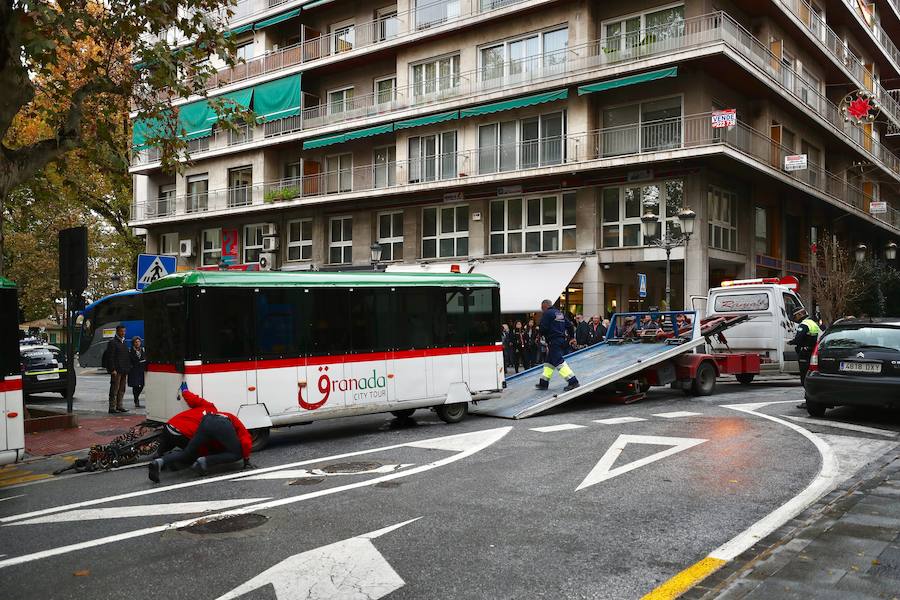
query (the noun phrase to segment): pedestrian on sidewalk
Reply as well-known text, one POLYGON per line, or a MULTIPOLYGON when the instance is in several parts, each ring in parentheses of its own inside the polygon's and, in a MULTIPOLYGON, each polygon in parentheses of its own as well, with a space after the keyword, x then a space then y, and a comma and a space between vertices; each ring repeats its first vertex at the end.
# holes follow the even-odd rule
POLYGON ((539 381, 536 385, 537 389, 545 390, 549 388, 549 382, 556 369, 567 380, 567 384, 563 391, 571 391, 580 385, 574 373, 564 360, 564 355, 569 346, 569 340, 574 334, 574 328, 562 312, 555 308, 550 300, 546 299, 542 303, 541 307, 543 314, 539 326, 541 333, 547 341, 548 349, 547 359, 543 366, 543 371, 539 381))
POLYGON ((140 408, 139 398, 145 384, 146 354, 141 337, 135 336, 132 340, 130 351, 130 369, 127 376, 128 384, 132 389, 134 400, 134 407, 140 408))
POLYGON ((243 458, 245 468, 251 466, 249 461, 252 444, 251 436, 238 417, 230 413, 220 412, 214 404, 189 391, 186 384, 182 384, 178 394, 192 408, 170 419, 169 423, 189 441, 184 449, 168 452, 150 462, 148 477, 157 484, 160 479, 160 472, 164 467, 177 463, 185 464, 193 462, 192 468, 200 474, 205 474, 208 468, 221 464, 235 462, 243 458), (190 430, 199 415, 200 419, 192 436, 190 430), (216 452, 204 456, 209 451, 216 452))
POLYGON ((115 330, 115 336, 108 342, 107 347, 103 355, 103 364, 110 376, 110 384, 108 402, 109 414, 124 413, 128 411, 123 408, 122 404, 127 382, 127 377, 131 367, 131 362, 129 350, 125 342, 125 336, 126 328, 122 325, 118 325, 115 330))

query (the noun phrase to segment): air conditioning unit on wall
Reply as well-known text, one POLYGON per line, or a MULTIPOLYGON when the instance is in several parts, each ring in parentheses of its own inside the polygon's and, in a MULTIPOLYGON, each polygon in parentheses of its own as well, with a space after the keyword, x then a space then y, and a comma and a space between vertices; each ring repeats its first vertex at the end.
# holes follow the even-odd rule
POLYGON ((262 240, 262 248, 263 252, 274 252, 278 250, 279 244, 279 239, 276 237, 264 237, 262 240))
POLYGON ((186 258, 194 257, 194 249, 193 240, 189 239, 179 240, 179 256, 186 258))
POLYGON ((259 258, 259 271, 269 271, 277 269, 277 254, 270 252, 261 252, 259 258))
POLYGON ((262 225, 262 237, 273 237, 278 235, 277 229, 275 224, 271 223, 266 223, 262 225))

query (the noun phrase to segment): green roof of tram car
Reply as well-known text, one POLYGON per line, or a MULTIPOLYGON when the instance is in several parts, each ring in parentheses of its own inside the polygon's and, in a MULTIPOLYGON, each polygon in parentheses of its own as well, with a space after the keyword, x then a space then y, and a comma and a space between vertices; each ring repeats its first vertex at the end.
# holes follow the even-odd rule
POLYGON ((475 274, 400 272, 392 273, 358 271, 338 272, 228 271, 188 271, 167 275, 153 282, 144 289, 145 293, 186 286, 209 287, 408 287, 430 286, 435 287, 499 287, 498 283, 487 275, 475 274))
POLYGON ((10 280, 0 276, 0 289, 16 289, 16 284, 10 280))

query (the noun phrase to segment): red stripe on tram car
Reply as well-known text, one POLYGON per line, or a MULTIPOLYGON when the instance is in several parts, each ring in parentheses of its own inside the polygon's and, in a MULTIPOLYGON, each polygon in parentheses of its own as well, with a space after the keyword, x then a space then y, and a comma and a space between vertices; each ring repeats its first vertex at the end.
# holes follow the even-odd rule
POLYGON ((0 393, 10 392, 20 390, 22 389, 22 381, 21 377, 16 379, 6 380, 0 380, 0 393))

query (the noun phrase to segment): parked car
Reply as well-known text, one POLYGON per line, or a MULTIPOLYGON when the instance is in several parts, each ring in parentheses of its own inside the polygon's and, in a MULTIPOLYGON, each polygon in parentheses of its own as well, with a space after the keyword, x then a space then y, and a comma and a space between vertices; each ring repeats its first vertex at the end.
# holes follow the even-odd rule
POLYGON ((806 405, 810 415, 820 417, 829 408, 846 405, 881 407, 900 407, 900 318, 866 320, 854 319, 839 322, 827 330, 820 339, 811 359, 805 386, 806 405))
POLYGON ((57 347, 33 338, 20 341, 20 359, 23 384, 23 394, 26 395, 43 392, 57 392, 65 396, 68 383, 68 373, 65 367, 65 358, 61 350, 57 347))

